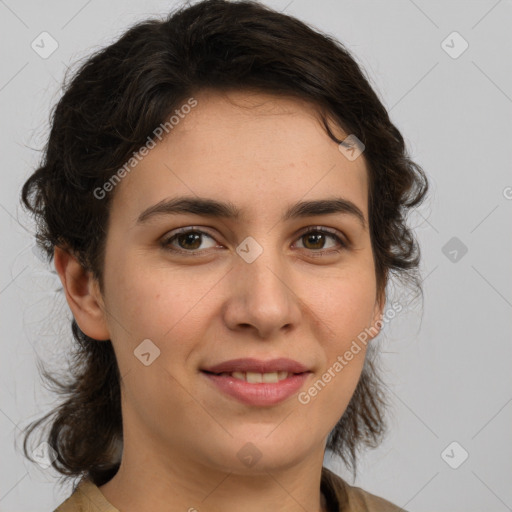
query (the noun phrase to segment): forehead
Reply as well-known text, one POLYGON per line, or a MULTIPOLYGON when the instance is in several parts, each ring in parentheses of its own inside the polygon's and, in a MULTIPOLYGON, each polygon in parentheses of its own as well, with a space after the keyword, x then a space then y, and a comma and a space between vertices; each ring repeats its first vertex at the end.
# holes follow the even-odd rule
MULTIPOLYGON (((250 218, 281 212, 286 204, 340 194, 355 203, 367 215, 367 171, 363 155, 352 162, 340 151, 336 142, 329 138, 321 122, 317 108, 310 103, 293 98, 252 91, 203 91, 193 97, 197 103, 193 108, 181 110, 178 105, 173 125, 168 135, 144 156, 116 188, 113 209, 128 208, 131 219, 143 209, 164 199, 185 194, 227 200, 238 206, 250 218)), ((331 122, 333 132, 341 141, 348 135, 331 122)))

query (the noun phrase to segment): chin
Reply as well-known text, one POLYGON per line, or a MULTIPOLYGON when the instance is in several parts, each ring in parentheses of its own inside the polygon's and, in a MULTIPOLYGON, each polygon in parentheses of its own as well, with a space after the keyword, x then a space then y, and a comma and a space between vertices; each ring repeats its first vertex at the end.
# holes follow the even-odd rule
POLYGON ((292 436, 285 430, 278 434, 274 427, 265 426, 259 429, 253 426, 249 429, 239 431, 222 446, 218 444, 213 454, 214 463, 220 470, 240 474, 252 474, 265 473, 288 468, 298 464, 307 457, 308 447, 304 444, 304 436, 292 436))

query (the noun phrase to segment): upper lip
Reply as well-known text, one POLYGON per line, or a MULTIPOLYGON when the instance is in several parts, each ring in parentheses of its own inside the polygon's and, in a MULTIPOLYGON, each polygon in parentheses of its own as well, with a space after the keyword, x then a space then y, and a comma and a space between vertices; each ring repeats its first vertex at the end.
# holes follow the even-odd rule
POLYGON ((297 361, 287 358, 278 358, 265 361, 252 358, 242 358, 226 361, 206 368, 202 368, 203 371, 207 371, 213 373, 231 373, 236 371, 241 372, 268 373, 283 371, 290 373, 301 373, 309 371, 307 367, 297 361))

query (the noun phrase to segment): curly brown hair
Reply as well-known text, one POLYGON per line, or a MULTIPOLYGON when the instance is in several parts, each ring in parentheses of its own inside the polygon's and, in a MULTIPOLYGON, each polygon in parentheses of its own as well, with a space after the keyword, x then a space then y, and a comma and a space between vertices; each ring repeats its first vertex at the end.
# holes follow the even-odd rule
MULTIPOLYGON (((378 291, 384 291, 392 274, 422 292, 418 269, 420 258, 419 244, 405 222, 408 210, 422 202, 429 188, 423 169, 410 159, 401 136, 359 65, 340 42, 294 18, 252 1, 207 0, 181 7, 162 20, 150 19, 134 25, 112 44, 95 53, 81 64, 70 81, 66 74, 63 94, 51 115, 51 130, 40 165, 24 184, 20 198, 37 222, 37 242, 51 262, 56 245, 73 252, 85 269, 91 271, 103 289, 103 268, 107 221, 112 194, 99 201, 92 193, 114 174, 184 100, 204 89, 252 89, 299 98, 315 104, 330 138, 340 144, 328 125, 332 119, 347 133, 356 135, 365 146, 364 156, 369 174, 369 224, 378 291)), ((33 430, 51 417, 51 428, 46 439, 57 455, 52 466, 65 478, 88 476, 98 487, 111 479, 119 469, 122 446, 122 421, 119 371, 111 341, 98 342, 86 336, 72 319, 72 333, 77 345, 69 368, 62 380, 40 368, 51 388, 64 397, 59 406, 25 428, 24 453, 33 462, 26 445, 33 430)), ((327 448, 338 455, 355 473, 357 452, 362 445, 376 447, 387 429, 384 414, 387 398, 373 357, 369 352, 351 402, 328 438, 327 448)))

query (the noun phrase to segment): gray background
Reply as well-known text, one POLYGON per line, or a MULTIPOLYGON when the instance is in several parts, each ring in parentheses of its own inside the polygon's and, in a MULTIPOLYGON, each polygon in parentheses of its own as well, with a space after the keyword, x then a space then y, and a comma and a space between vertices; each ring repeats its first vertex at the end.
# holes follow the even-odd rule
MULTIPOLYGON (((273 0, 265 3, 298 17, 341 40, 367 72, 374 87, 406 140, 412 157, 427 171, 431 184, 430 200, 410 220, 422 245, 425 300, 412 305, 388 324, 381 335, 386 379, 391 389, 390 434, 378 449, 363 454, 356 484, 412 511, 512 511, 512 411, 511 362, 512 294, 511 255, 512 183, 510 141, 512 134, 512 47, 510 36, 512 5, 511 1, 341 1, 273 0), (462 41, 447 36, 457 30, 470 46, 457 59, 447 54, 460 52, 462 41), (451 468, 462 461, 463 449, 470 455, 457 469, 451 468), (448 451, 441 455, 454 440, 459 444, 448 451)), ((2 332, 0 368, 0 511, 18 512, 51 510, 70 493, 69 487, 58 487, 56 472, 28 462, 22 455, 20 429, 54 405, 54 397, 41 386, 35 355, 62 368, 70 337, 69 312, 56 280, 33 251, 32 225, 18 204, 20 187, 38 161, 48 133, 48 111, 60 95, 60 83, 68 66, 114 40, 131 24, 148 16, 165 14, 175 3, 170 1, 30 1, 0 0, 1 63, 0 86, 2 161, 0 199, 2 262, 0 273, 0 305, 2 332), (45 30, 58 42, 58 49, 45 60, 30 45, 45 30)), ((350 475, 337 460, 326 459, 326 464, 351 482, 350 475)), ((396 300, 403 300, 402 291, 396 289, 396 300)))

